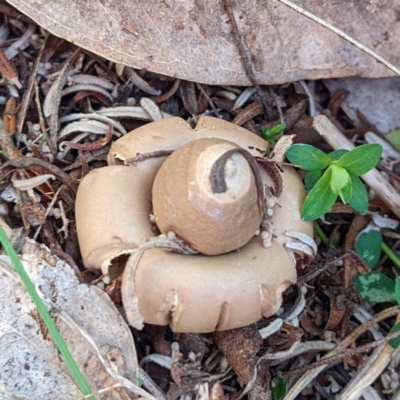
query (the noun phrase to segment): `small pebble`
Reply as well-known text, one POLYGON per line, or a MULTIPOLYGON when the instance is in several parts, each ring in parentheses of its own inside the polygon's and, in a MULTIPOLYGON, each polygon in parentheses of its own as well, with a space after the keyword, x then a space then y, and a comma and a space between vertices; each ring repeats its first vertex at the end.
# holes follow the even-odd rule
POLYGON ((106 274, 108 275, 105 275, 102 279, 102 280, 105 285, 109 285, 111 283, 111 279, 110 275, 106 274))

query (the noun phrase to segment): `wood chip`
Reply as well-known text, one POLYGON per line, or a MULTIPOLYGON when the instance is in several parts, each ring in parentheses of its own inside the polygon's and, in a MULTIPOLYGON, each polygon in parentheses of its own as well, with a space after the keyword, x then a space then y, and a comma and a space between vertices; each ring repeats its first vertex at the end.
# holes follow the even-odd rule
POLYGON ((241 111, 239 113, 234 119, 232 122, 233 123, 237 125, 242 126, 242 125, 256 116, 262 114, 263 112, 263 106, 261 102, 259 101, 255 101, 246 107, 241 111))

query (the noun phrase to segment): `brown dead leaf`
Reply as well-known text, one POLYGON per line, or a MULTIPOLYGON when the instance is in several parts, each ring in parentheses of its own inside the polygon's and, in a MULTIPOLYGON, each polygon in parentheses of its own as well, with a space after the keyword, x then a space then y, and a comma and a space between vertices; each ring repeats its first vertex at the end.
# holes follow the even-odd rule
POLYGON ((328 107, 331 112, 331 114, 332 118, 336 119, 337 115, 337 114, 342 103, 346 98, 349 94, 349 92, 348 91, 343 89, 339 89, 332 95, 329 103, 328 107))
POLYGON ((10 135, 14 135, 16 130, 16 121, 17 113, 19 109, 19 107, 14 97, 10 97, 7 101, 5 107, 3 115, 3 127, 6 132, 10 135))
MULTIPOLYGON (((308 105, 308 99, 305 99, 298 102, 285 112, 284 117, 285 124, 286 126, 286 130, 288 130, 292 128, 301 118, 305 113, 308 105)), ((277 125, 281 121, 276 121, 277 125)))
MULTIPOLYGON (((100 2, 68 2, 60 0, 46 0, 31 2, 20 0, 9 0, 9 2, 54 34, 113 61, 169 76, 210 84, 249 85, 250 81, 244 70, 242 62, 223 2, 210 0, 182 2, 174 1, 142 0, 135 2, 135 13, 131 8, 131 4, 122 0, 108 2, 106 7, 100 2)), ((394 75, 390 70, 332 32, 303 16, 276 0, 265 2, 249 0, 244 2, 234 2, 233 6, 239 30, 251 60, 256 77, 261 84, 275 84, 305 79, 351 76, 380 77, 394 75)), ((396 10, 400 8, 400 0, 395 0, 378 6, 369 2, 337 0, 334 7, 327 7, 325 2, 309 0, 295 0, 296 4, 324 19, 350 35, 395 65, 400 65, 400 27, 396 10)))
MULTIPOLYGON (((48 181, 47 181, 35 187, 37 190, 49 199, 53 199, 55 193, 51 185, 48 181)), ((37 165, 32 165, 30 169, 25 169, 25 173, 28 179, 36 177, 45 174, 46 171, 44 169, 37 165)))
POLYGON ((22 88, 22 86, 18 79, 18 76, 14 68, 9 61, 6 56, 2 49, 0 47, 0 72, 4 78, 8 79, 8 80, 20 89, 22 88))
POLYGON ((179 88, 183 104, 185 109, 192 115, 197 115, 198 113, 198 106, 195 86, 194 82, 182 81, 179 88))
POLYGON ((294 343, 300 341, 304 333, 303 329, 295 326, 284 323, 282 326, 281 330, 277 333, 268 338, 267 343, 268 347, 272 348, 276 351, 283 351, 287 350, 292 347, 294 343))
POLYGON ((279 163, 284 161, 285 157, 285 153, 288 147, 292 145, 293 141, 293 139, 295 135, 284 135, 278 140, 279 141, 275 144, 273 152, 271 155, 271 159, 276 162, 279 163))
POLYGON ((46 210, 42 204, 38 203, 33 204, 31 203, 27 203, 20 206, 21 213, 26 219, 30 226, 38 226, 44 224, 46 218, 45 214, 46 210))
POLYGON ((263 112, 263 106, 261 102, 257 101, 250 104, 242 110, 237 115, 232 122, 233 123, 237 125, 241 126, 256 116, 262 114, 263 112))
POLYGON ((247 384, 252 379, 257 361, 257 352, 259 351, 262 341, 261 337, 257 330, 255 325, 251 325, 246 327, 214 333, 215 343, 226 358, 229 364, 244 384, 247 384))
POLYGON ((321 334, 324 330, 324 326, 322 326, 318 324, 316 324, 315 319, 308 313, 304 313, 301 317, 300 319, 301 325, 304 330, 312 335, 316 336, 321 334))
POLYGON ((342 320, 345 315, 346 311, 347 310, 343 307, 344 308, 339 308, 337 304, 337 298, 338 297, 334 296, 330 299, 330 312, 328 320, 325 326, 325 330, 332 330, 338 326, 342 320))

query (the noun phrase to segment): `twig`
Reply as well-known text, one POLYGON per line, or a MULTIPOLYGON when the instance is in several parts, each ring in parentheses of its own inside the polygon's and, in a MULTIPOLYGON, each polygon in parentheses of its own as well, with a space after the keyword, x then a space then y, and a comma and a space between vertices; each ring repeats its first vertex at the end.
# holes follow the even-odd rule
POLYGON ((335 343, 328 342, 324 341, 313 340, 306 342, 295 342, 289 350, 273 353, 268 353, 263 355, 259 358, 259 362, 262 360, 272 360, 271 365, 278 365, 284 361, 288 360, 297 356, 304 353, 315 352, 323 352, 332 350, 335 346, 335 343))
POLYGON ((325 264, 322 268, 318 268, 314 271, 312 271, 298 279, 297 284, 299 285, 309 281, 310 280, 316 277, 327 270, 328 268, 336 265, 338 261, 339 261, 350 255, 350 256, 353 255, 349 252, 346 252, 346 253, 325 264))
POLYGON ((269 92, 272 97, 273 98, 278 111, 280 122, 282 124, 284 124, 285 123, 283 114, 282 109, 279 103, 279 96, 273 91, 271 87, 269 88, 269 92))
MULTIPOLYGON (((353 343, 357 338, 365 332, 370 329, 370 327, 381 321, 390 317, 398 313, 400 309, 398 306, 393 306, 382 311, 366 322, 353 331, 350 335, 345 338, 339 343, 335 349, 323 357, 321 360, 328 357, 335 355, 343 350, 353 343)), ((300 378, 285 396, 284 400, 295 400, 300 392, 321 372, 326 368, 326 365, 322 365, 308 372, 300 378)))
POLYGON ((111 140, 113 133, 113 127, 114 126, 110 125, 107 132, 105 136, 99 140, 91 143, 74 143, 70 141, 63 141, 59 146, 63 145, 68 146, 73 149, 76 149, 84 151, 89 151, 101 149, 103 147, 111 140))
POLYGON ((319 361, 315 362, 304 367, 285 372, 284 371, 283 376, 287 376, 294 375, 298 373, 305 372, 323 365, 329 366, 328 365, 335 362, 340 361, 344 358, 349 357, 366 352, 383 344, 387 343, 391 340, 400 336, 400 331, 397 331, 390 334, 383 338, 367 344, 359 346, 355 348, 347 349, 333 355, 325 357, 319 361))
POLYGON ((170 89, 164 94, 156 97, 151 98, 152 101, 157 104, 163 102, 167 100, 172 96, 173 96, 179 87, 181 81, 180 79, 176 79, 174 83, 170 89))
POLYGON ((142 154, 138 153, 135 157, 131 158, 125 160, 125 164, 128 165, 133 165, 137 162, 140 162, 146 160, 146 159, 155 158, 168 156, 172 154, 173 150, 158 150, 160 151, 156 151, 142 154))
MULTIPOLYGON (((347 385, 340 395, 341 398, 346 398, 346 400, 358 400, 363 390, 375 381, 382 373, 386 368, 392 357, 394 350, 387 342, 386 344, 377 349, 369 358, 369 359, 347 385)), ((400 314, 398 314, 396 320, 396 324, 400 322, 400 314)))
POLYGON ((400 75, 400 71, 399 69, 371 50, 342 31, 330 24, 309 12, 287 0, 278 0, 282 3, 298 12, 303 15, 325 27, 355 46, 369 55, 390 69, 398 75, 400 75))
POLYGON ((213 102, 200 83, 196 83, 197 88, 198 88, 203 95, 207 100, 213 111, 216 117, 220 119, 222 118, 220 114, 218 112, 213 102))
MULTIPOLYGON (((383 178, 376 168, 375 168, 360 177, 374 190, 374 191, 388 206, 393 211, 396 216, 400 218, 400 196, 390 183, 383 178)), ((329 120, 326 116, 321 115, 314 118, 314 121, 312 126, 328 143, 334 150, 341 149, 352 150, 354 146, 329 120)))
POLYGON ((309 102, 309 113, 310 117, 314 117, 316 115, 316 111, 314 98, 308 86, 304 80, 300 80, 297 82, 299 82, 307 96, 308 96, 309 102))
POLYGON ((280 330, 283 324, 283 319, 279 318, 278 318, 273 321, 267 326, 258 330, 259 333, 262 338, 262 339, 266 339, 267 337, 271 336, 280 330))
MULTIPOLYGON (((46 46, 48 35, 46 35, 45 39, 42 45, 41 45, 39 53, 36 58, 30 75, 23 94, 21 102, 21 106, 17 118, 16 129, 17 135, 21 132, 25 119, 28 107, 29 107, 34 85, 36 81, 37 72, 44 50, 46 46)), ((17 137, 18 141, 18 136, 17 137)))
POLYGON ((36 158, 21 157, 9 161, 3 164, 0 170, 0 182, 4 179, 7 174, 5 169, 10 166, 16 168, 26 168, 32 165, 39 165, 57 177, 70 188, 74 195, 76 194, 76 186, 69 175, 53 164, 49 162, 36 158))
POLYGON ((238 28, 234 14, 231 0, 224 0, 225 6, 229 15, 231 22, 233 30, 239 49, 242 61, 245 68, 246 73, 256 90, 263 104, 267 120, 272 120, 272 116, 270 115, 269 108, 266 96, 259 84, 254 72, 250 59, 244 46, 244 44, 238 28))
POLYGON ((79 55, 81 51, 79 47, 66 61, 55 83, 54 81, 55 88, 52 92, 53 95, 48 99, 51 101, 51 108, 49 126, 49 147, 54 155, 57 151, 57 136, 59 129, 59 107, 61 99, 61 93, 68 77, 69 72, 73 64, 79 55))

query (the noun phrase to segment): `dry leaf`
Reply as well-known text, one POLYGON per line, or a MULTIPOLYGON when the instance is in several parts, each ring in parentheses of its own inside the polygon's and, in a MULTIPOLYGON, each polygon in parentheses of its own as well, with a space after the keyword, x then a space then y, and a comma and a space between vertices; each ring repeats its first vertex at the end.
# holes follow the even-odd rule
MULTIPOLYGON (((243 66, 223 1, 210 0, 194 1, 176 1, 140 0, 135 2, 133 13, 130 3, 120 0, 106 2, 106 7, 100 2, 70 2, 59 0, 26 1, 22 0, 7 0, 12 4, 54 34, 115 62, 166 75, 209 84, 251 85, 243 66)), ((378 77, 392 76, 393 72, 332 32, 303 16, 276 0, 265 1, 250 0, 233 3, 235 17, 258 80, 263 84, 274 84, 305 79, 352 76, 378 77)), ((327 3, 311 0, 293 0, 296 4, 336 26, 395 65, 400 65, 400 25, 397 20, 400 0, 382 3, 338 0, 331 7, 327 3)))
MULTIPOLYGON (((80 284, 72 268, 51 254, 48 248, 31 240, 27 240, 21 261, 41 295, 69 349, 92 390, 96 391, 110 386, 116 383, 107 371, 99 357, 99 353, 112 370, 135 384, 137 383, 138 369, 135 348, 130 330, 106 294, 96 287, 80 284)), ((10 398, 74 400, 83 397, 72 380, 69 373, 18 276, 13 269, 7 256, 0 256, 0 322, 0 341, 1 347, 0 360, 1 370, 0 383, 5 400, 10 398)), ((124 388, 109 391, 95 398, 104 399, 131 399, 124 388)))
POLYGON ((257 330, 255 324, 241 328, 214 333, 215 342, 220 350, 227 359, 230 366, 245 385, 253 378, 256 364, 258 359, 257 354, 260 348, 262 341, 261 337, 257 330))

